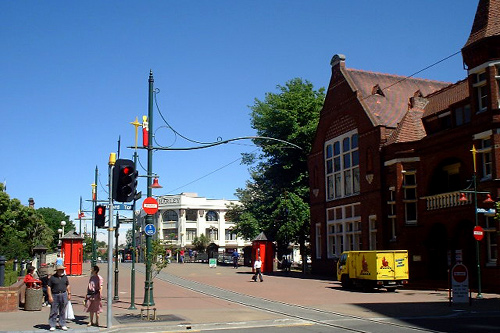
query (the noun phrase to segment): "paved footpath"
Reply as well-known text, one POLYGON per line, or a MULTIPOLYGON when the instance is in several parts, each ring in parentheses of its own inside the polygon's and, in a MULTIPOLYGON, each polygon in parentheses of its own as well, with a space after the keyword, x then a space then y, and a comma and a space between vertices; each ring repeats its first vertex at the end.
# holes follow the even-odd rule
MULTIPOLYGON (((336 281, 295 272, 287 273, 278 272, 272 275, 265 275, 263 283, 251 281, 251 269, 247 267, 233 268, 229 266, 220 266, 213 268, 201 263, 172 263, 154 279, 154 306, 158 319, 154 321, 141 320, 140 315, 144 298, 144 265, 136 264, 135 310, 130 310, 131 298, 131 264, 119 264, 119 298, 112 303, 112 328, 106 328, 106 302, 103 302, 103 312, 100 319, 101 327, 87 327, 88 315, 84 312, 83 303, 91 265, 86 265, 83 276, 70 276, 73 297, 72 301, 76 318, 68 324, 70 331, 89 332, 142 332, 185 331, 211 329, 236 329, 240 327, 253 327, 303 325, 313 318, 312 310, 317 311, 319 318, 327 313, 332 324, 355 319, 389 323, 406 327, 414 320, 425 318, 454 318, 458 316, 482 314, 500 316, 500 294, 483 294, 485 299, 474 301, 472 306, 462 304, 449 307, 447 291, 425 290, 403 290, 392 293, 382 291, 364 292, 343 290, 336 281)), ((40 311, 22 311, 0 314, 0 331, 45 332, 49 327, 47 323, 49 308, 45 307, 40 311)), ((101 264, 101 274, 105 280, 104 296, 106 294, 107 264, 101 264)))

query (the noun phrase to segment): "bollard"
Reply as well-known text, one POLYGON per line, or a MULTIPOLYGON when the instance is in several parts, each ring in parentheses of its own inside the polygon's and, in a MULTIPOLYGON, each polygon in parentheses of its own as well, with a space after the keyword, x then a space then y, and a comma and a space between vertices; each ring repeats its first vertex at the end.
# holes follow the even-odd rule
POLYGON ((25 274, 25 270, 24 272, 25 266, 25 262, 24 258, 21 262, 21 264, 19 276, 24 276, 25 274))
POLYGON ((0 256, 0 287, 4 286, 5 278, 5 266, 6 258, 4 256, 0 256))

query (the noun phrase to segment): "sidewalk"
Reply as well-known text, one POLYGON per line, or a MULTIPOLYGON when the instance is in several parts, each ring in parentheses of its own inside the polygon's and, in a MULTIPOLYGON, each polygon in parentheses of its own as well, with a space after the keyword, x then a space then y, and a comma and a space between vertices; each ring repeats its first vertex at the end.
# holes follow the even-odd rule
MULTIPOLYGON (((474 301, 473 305, 464 304, 449 306, 447 291, 409 290, 402 290, 395 293, 376 291, 366 293, 341 289, 340 284, 327 278, 315 277, 297 272, 285 273, 280 272, 270 275, 265 275, 263 283, 251 281, 251 269, 247 267, 233 268, 229 266, 219 266, 213 269, 202 263, 170 264, 154 281, 154 307, 160 320, 154 321, 141 320, 140 313, 144 299, 144 276, 140 271, 144 271, 144 265, 136 264, 135 302, 136 310, 129 310, 131 302, 131 264, 119 264, 119 300, 113 301, 112 310, 112 329, 106 329, 106 302, 103 302, 103 312, 100 319, 101 328, 87 327, 88 315, 84 312, 83 303, 90 271, 90 264, 84 266, 85 275, 69 277, 72 291, 72 302, 76 319, 68 324, 71 331, 90 332, 104 331, 113 332, 125 331, 132 332, 177 330, 189 330, 191 326, 204 324, 217 325, 224 323, 251 322, 271 322, 277 320, 291 320, 279 314, 262 311, 232 302, 209 296, 171 284, 161 280, 162 275, 168 274, 239 293, 265 299, 367 318, 389 318, 437 316, 453 316, 457 311, 486 312, 500 309, 500 296, 495 294, 483 294, 484 300, 474 301)), ((49 308, 45 307, 40 311, 20 311, 8 313, 0 313, 1 331, 11 331, 43 332, 48 330, 48 320, 49 308)), ((100 264, 101 274, 105 281, 103 295, 107 296, 107 264, 100 264)))

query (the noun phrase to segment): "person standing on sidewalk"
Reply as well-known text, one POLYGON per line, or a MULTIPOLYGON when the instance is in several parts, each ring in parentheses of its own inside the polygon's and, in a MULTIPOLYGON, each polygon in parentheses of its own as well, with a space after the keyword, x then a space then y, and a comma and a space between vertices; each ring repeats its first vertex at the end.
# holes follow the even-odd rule
POLYGON ((255 273, 253 277, 251 278, 256 282, 257 280, 257 276, 259 276, 260 282, 263 282, 263 279, 261 271, 262 263, 261 258, 262 257, 258 256, 256 262, 255 260, 253 268, 255 269, 255 273))
POLYGON ((71 297, 71 291, 68 278, 64 273, 65 267, 61 265, 56 267, 56 273, 49 278, 47 290, 49 303, 51 303, 51 308, 49 318, 50 331, 55 331, 58 315, 59 317, 59 323, 62 330, 66 331, 68 328, 66 325, 66 306, 71 297))
POLYGON ((232 254, 233 264, 233 268, 238 268, 239 253, 238 252, 236 248, 232 254))
POLYGON ((91 272, 91 276, 89 280, 85 302, 85 311, 90 313, 89 322, 87 326, 93 326, 91 325, 99 326, 99 315, 102 311, 102 300, 101 295, 103 283, 103 278, 99 274, 99 268, 97 265, 92 267, 91 272), (95 313, 95 325, 93 318, 95 313))

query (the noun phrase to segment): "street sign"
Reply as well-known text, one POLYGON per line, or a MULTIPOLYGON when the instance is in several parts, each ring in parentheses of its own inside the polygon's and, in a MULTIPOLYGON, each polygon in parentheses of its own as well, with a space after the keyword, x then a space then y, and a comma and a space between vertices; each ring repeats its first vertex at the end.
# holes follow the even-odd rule
POLYGON ((473 230, 473 234, 474 238, 478 241, 481 241, 483 239, 484 235, 484 229, 480 226, 475 226, 473 230))
POLYGON ((113 204, 113 209, 116 210, 132 210, 132 205, 130 204, 120 203, 122 204, 113 204))
POLYGON ((152 224, 147 224, 145 227, 144 231, 146 235, 151 236, 152 236, 156 233, 156 229, 154 225, 152 224))
POLYGON ((158 210, 158 203, 156 199, 152 197, 149 197, 145 199, 142 206, 147 215, 151 215, 155 214, 158 210))
POLYGON ((491 214, 495 214, 496 212, 497 211, 493 208, 487 209, 481 208, 477 208, 476 211, 478 213, 491 214))
POLYGON ((456 264, 451 270, 450 275, 451 273, 452 289, 452 299, 454 303, 467 303, 469 300, 469 290, 468 275, 468 271, 465 265, 461 264, 456 264))

